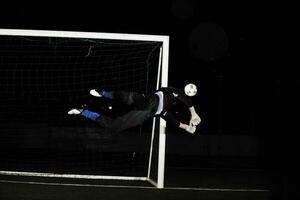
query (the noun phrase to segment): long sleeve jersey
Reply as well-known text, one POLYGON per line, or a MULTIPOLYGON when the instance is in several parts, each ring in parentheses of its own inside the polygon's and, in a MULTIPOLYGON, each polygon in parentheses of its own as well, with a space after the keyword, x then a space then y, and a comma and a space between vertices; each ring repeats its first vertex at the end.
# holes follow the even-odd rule
POLYGON ((154 93, 161 97, 159 97, 160 101, 158 107, 159 111, 160 112, 156 114, 160 116, 163 118, 167 121, 171 123, 175 126, 177 127, 181 124, 180 123, 170 112, 167 111, 171 110, 169 109, 176 105, 176 101, 180 101, 188 107, 186 108, 189 108, 193 106, 192 102, 190 98, 184 94, 184 92, 173 87, 163 87, 165 88, 161 88, 154 93))

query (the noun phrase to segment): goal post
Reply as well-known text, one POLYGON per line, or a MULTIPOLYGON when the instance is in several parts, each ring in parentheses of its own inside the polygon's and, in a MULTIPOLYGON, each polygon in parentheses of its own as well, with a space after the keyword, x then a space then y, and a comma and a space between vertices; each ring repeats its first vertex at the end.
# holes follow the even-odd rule
MULTIPOLYGON (((150 64, 157 66, 156 85, 151 87, 153 89, 168 86, 169 36, 163 35, 132 34, 116 33, 85 32, 69 31, 35 30, 13 29, 0 29, 0 40, 4 38, 0 45, 0 51, 3 53, 0 56, 0 65, 7 65, 2 71, 2 76, 6 78, 0 82, 1 86, 8 88, 1 94, 10 96, 0 102, 3 104, 12 100, 15 103, 8 103, 8 107, 18 106, 18 98, 25 98, 21 105, 28 103, 25 99, 39 97, 39 101, 35 107, 27 109, 28 113, 38 119, 40 114, 40 119, 49 118, 46 114, 34 113, 33 109, 47 110, 44 99, 55 101, 54 92, 57 87, 63 86, 59 94, 61 95, 69 89, 68 94, 72 94, 79 93, 96 83, 97 73, 104 73, 95 71, 90 60, 86 61, 86 57, 90 56, 94 47, 91 43, 96 43, 95 47, 104 48, 96 50, 103 54, 95 55, 92 61, 102 64, 107 64, 105 71, 108 80, 107 85, 113 78, 117 85, 109 89, 121 88, 123 86, 137 91, 148 92, 149 88, 142 85, 152 83, 149 79, 151 72, 142 72, 142 70, 148 70, 150 57, 155 57, 152 52, 158 52, 157 60, 156 64, 150 64), (12 49, 9 42, 3 41, 7 38, 18 45, 22 45, 35 38, 48 38, 50 44, 52 38, 59 38, 51 48, 45 47, 38 47, 34 44, 30 47, 22 47, 22 53, 20 49, 12 49), (62 44, 64 39, 69 40, 78 39, 67 48, 68 52, 63 58, 59 53, 64 47, 58 49, 56 44, 62 44), (22 57, 22 61, 36 59, 35 63, 28 63, 28 65, 34 68, 28 73, 25 68, 18 72, 18 68, 21 59, 17 58, 12 58, 18 56, 22 57), (89 77, 82 75, 87 69, 83 68, 82 62, 87 62, 86 65, 89 65, 89 77), (43 70, 35 66, 51 59, 51 65, 45 65, 43 70), (66 70, 62 67, 75 65, 80 66, 72 72, 66 70), (71 79, 73 74, 87 85, 80 86, 79 81, 71 79), (83 48, 76 48, 86 41, 90 43, 83 48), (54 78, 50 80, 46 78, 50 73, 52 77, 60 76, 59 79, 54 78), (74 82, 62 83, 64 76, 68 76, 68 81, 74 82), (53 67, 59 62, 65 62, 63 66, 53 67), (128 70, 124 70, 124 66, 131 66, 134 65, 132 69, 128 70), (49 57, 57 55, 61 57, 53 60, 49 57), (15 41, 14 38, 24 38, 24 40, 15 41), (24 94, 28 88, 30 94, 24 94), (41 90, 50 90, 48 94, 41 90), (45 57, 39 57, 33 54, 34 53, 45 57), (125 59, 126 56, 131 56, 131 59, 125 59), (75 59, 80 54, 82 58, 75 59), (103 61, 97 61, 102 58, 106 59, 103 61), (129 75, 131 79, 123 77, 129 75), (13 89, 18 89, 18 91, 10 91, 13 89), (114 49, 110 50, 110 44, 114 49), (120 56, 124 60, 118 60, 120 56), (142 69, 142 68, 144 64, 148 65, 142 69), (27 75, 31 77, 29 82, 27 75), (73 51, 72 46, 77 49, 73 51), (120 46, 120 51, 116 45, 120 46), (129 49, 133 46, 134 50, 129 49), (32 51, 28 54, 27 55, 27 51, 32 51), (19 92, 23 94, 15 94, 19 92), (54 67, 49 69, 44 68, 54 67), (46 53, 42 52, 44 49, 46 53), (133 51, 129 53, 126 51, 133 51), (115 75, 108 75, 112 73, 115 75)), ((44 171, 31 171, 29 167, 22 170, 9 170, 9 165, 5 165, 5 159, 0 166, 0 175, 12 175, 67 178, 133 180, 147 181, 159 188, 164 188, 165 153, 166 137, 165 129, 167 123, 161 118, 158 120, 153 119, 151 142, 147 141, 150 150, 148 156, 149 159, 147 172, 141 176, 130 176, 102 174, 86 174, 64 173, 66 172, 57 173, 50 170, 44 171), (153 155, 153 140, 155 132, 158 133, 157 168, 156 180, 153 180, 150 175, 152 164, 151 159, 153 155), (158 126, 158 130, 154 129, 158 126)), ((10 148, 10 145, 18 145, 19 141, 12 141, 15 138, 2 133, 0 136, 3 139, 0 145, 10 148)), ((12 126, 6 125, 14 121, 6 121, 14 118, 13 113, 10 119, 0 119, 1 126, 6 128, 12 132, 12 126)), ((7 114, 19 108, 5 108, 0 114, 7 114)), ((18 128, 16 137, 24 138, 21 128, 18 128)), ((39 138, 33 139, 45 145, 46 138, 39 138)), ((67 131, 71 133, 75 130, 69 128, 67 131)), ((118 161, 117 165, 123 164, 122 161, 118 161)), ((86 127, 83 130, 93 131, 86 127)), ((25 116, 24 118, 24 128, 26 123, 25 116)), ((31 144, 35 141, 27 141, 31 144)), ((48 42, 43 41, 43 45, 48 42)), ((52 128, 52 133, 56 130, 52 128)), ((95 159, 100 157, 98 154, 95 159)), ((134 152, 131 158, 135 156, 134 152)), ((113 151, 113 155, 117 154, 113 151)), ((35 144, 32 146, 39 146, 35 144)))

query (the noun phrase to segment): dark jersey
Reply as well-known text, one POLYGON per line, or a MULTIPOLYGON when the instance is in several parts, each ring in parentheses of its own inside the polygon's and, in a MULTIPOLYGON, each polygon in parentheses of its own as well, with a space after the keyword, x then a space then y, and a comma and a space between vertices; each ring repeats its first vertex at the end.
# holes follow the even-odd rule
POLYGON ((190 98, 184 94, 184 92, 175 88, 171 87, 166 87, 158 90, 156 91, 162 91, 164 96, 163 106, 163 110, 162 113, 169 110, 169 109, 175 105, 176 105, 176 101, 178 101, 178 100, 185 104, 188 108, 193 107, 192 102, 190 98))
POLYGON ((171 87, 163 87, 165 88, 161 88, 154 93, 159 92, 161 91, 163 94, 163 104, 162 111, 159 115, 167 121, 171 122, 174 126, 178 127, 180 123, 173 115, 169 112, 170 108, 176 105, 176 101, 179 101, 186 105, 189 108, 193 106, 192 101, 188 96, 186 96, 184 92, 175 88, 171 87))
POLYGON ((170 111, 173 106, 175 106, 177 101, 179 101, 186 105, 188 109, 193 106, 190 98, 181 90, 171 87, 163 87, 146 96, 139 93, 133 92, 128 92, 122 91, 114 92, 113 95, 114 99, 118 99, 128 105, 132 105, 135 110, 142 111, 149 111, 149 117, 159 116, 169 122, 173 125, 177 127, 181 124, 173 115, 170 111), (159 96, 155 93, 161 92, 163 97, 163 101, 161 103, 159 96))

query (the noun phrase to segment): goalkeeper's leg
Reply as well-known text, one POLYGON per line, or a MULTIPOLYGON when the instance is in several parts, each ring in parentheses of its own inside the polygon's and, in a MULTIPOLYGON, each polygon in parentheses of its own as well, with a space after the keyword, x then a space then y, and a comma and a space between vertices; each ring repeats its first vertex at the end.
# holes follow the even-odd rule
POLYGON ((144 104, 145 98, 146 97, 142 94, 136 92, 120 91, 108 91, 97 89, 93 89, 89 91, 91 95, 97 97, 104 97, 109 99, 113 99, 119 101, 128 105, 133 105, 137 107, 138 107, 143 104, 144 104))
MULTIPOLYGON (((152 116, 150 111, 142 110, 135 110, 131 111, 122 116, 118 117, 111 121, 110 127, 113 131, 118 132, 140 125, 152 116)), ((104 117, 104 118, 99 117, 98 120, 99 120, 101 124, 103 121, 107 121, 107 118, 104 117)))
POLYGON ((134 110, 129 112, 122 116, 113 119, 100 113, 98 113, 88 110, 73 109, 68 112, 74 114, 79 114, 97 123, 102 127, 106 128, 112 131, 113 132, 119 132, 129 128, 134 127, 141 124, 152 116, 150 111, 144 110, 134 110))

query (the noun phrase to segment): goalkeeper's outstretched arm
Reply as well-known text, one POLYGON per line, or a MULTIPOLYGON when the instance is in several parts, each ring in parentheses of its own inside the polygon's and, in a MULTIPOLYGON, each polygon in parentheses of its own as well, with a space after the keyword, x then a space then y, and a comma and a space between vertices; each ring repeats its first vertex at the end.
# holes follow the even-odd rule
MULTIPOLYGON (((177 93, 177 94, 176 98, 180 101, 187 106, 190 112, 191 116, 190 120, 189 125, 193 126, 197 126, 201 121, 201 119, 195 110, 195 109, 191 100, 191 99, 186 96, 182 91, 175 88, 172 88, 173 92, 177 93)), ((185 127, 184 125, 181 126, 185 127)))
POLYGON ((200 125, 201 119, 197 113, 196 112, 194 106, 190 107, 189 106, 189 110, 191 114, 191 116, 190 120, 189 125, 193 126, 197 126, 199 123, 200 125))

